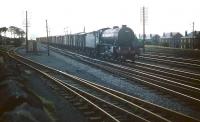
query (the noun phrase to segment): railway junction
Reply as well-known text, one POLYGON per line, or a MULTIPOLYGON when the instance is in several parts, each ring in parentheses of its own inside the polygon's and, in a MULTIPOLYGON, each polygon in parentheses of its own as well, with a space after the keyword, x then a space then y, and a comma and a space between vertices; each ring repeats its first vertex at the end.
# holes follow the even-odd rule
MULTIPOLYGON (((193 121, 200 121, 200 87, 199 83, 200 79, 199 60, 198 58, 184 58, 175 56, 161 48, 146 47, 146 52, 133 62, 128 60, 124 62, 108 59, 96 58, 86 55, 80 52, 75 52, 71 50, 67 50, 56 46, 50 46, 50 55, 48 56, 47 46, 41 43, 39 51, 26 53, 25 47, 13 48, 11 47, 6 50, 1 50, 1 59, 4 64, 14 69, 15 75, 22 77, 20 83, 39 97, 44 110, 47 110, 42 114, 45 114, 44 121, 127 121, 193 121), (165 51, 166 55, 162 55, 165 51)), ((9 117, 13 116, 17 113, 15 109, 15 113, 4 115, 0 119, 5 121, 9 117)), ((28 99, 21 103, 27 103, 32 104, 28 99)), ((37 119, 38 115, 34 115, 34 111, 30 114, 37 119)), ((19 96, 23 98, 23 95, 19 96)))
POLYGON ((1 2, 0 13, 1 17, 0 26, 0 122, 200 122, 200 18, 196 15, 200 9, 198 0, 187 1, 175 0, 145 0, 141 1, 135 0, 98 0, 94 1, 88 0, 23 0, 15 1, 5 0, 1 2))

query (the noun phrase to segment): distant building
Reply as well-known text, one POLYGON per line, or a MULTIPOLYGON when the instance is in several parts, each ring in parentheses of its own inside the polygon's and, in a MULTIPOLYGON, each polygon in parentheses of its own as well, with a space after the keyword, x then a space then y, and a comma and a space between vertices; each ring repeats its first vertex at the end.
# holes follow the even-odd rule
POLYGON ((185 36, 181 38, 181 48, 184 48, 189 49, 187 48, 192 49, 200 49, 200 31, 194 31, 194 33, 192 32, 188 34, 187 35, 187 30, 185 33, 185 36))
POLYGON ((182 35, 178 32, 171 32, 169 33, 163 33, 163 35, 160 39, 159 45, 160 44, 162 46, 168 47, 179 48, 181 47, 181 42, 180 44, 182 35))
POLYGON ((152 36, 152 44, 154 45, 158 45, 159 44, 160 36, 157 34, 156 34, 152 36))
MULTIPOLYGON (((157 34, 147 34, 145 38, 145 44, 150 45, 158 45, 159 39, 160 41, 160 36, 157 34)), ((142 40, 143 40, 143 35, 139 35, 139 39, 142 40)))

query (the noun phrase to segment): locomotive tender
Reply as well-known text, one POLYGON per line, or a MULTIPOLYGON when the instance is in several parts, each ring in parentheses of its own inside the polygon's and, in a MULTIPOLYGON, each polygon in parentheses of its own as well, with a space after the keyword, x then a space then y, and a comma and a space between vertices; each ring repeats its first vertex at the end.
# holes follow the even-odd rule
MULTIPOLYGON (((55 45, 66 48, 75 49, 81 51, 83 51, 91 55, 96 56, 100 56, 112 58, 123 59, 127 59, 134 60, 136 55, 140 54, 139 53, 138 40, 133 31, 125 25, 121 25, 123 26, 120 28, 116 26, 112 28, 105 28, 95 31, 87 33, 81 33, 65 35, 57 36, 49 36, 48 40, 50 44, 55 45)), ((46 37, 40 37, 35 40, 40 41, 46 43, 47 41, 46 37)))

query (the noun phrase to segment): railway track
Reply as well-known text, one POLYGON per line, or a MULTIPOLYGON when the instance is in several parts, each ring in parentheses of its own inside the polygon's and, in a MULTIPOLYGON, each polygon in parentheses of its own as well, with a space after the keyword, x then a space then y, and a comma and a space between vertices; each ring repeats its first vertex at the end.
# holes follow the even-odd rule
POLYGON ((162 52, 157 51, 159 52, 153 52, 149 51, 151 52, 146 52, 143 54, 151 55, 164 56, 169 57, 173 57, 171 58, 175 57, 180 59, 179 60, 183 59, 183 60, 187 59, 185 60, 200 60, 198 57, 191 57, 187 56, 189 57, 182 55, 181 56, 174 54, 169 53, 162 51, 164 52, 160 51, 162 52))
MULTIPOLYGON (((197 87, 190 86, 189 83, 188 83, 182 80, 182 82, 183 83, 177 82, 176 82, 170 77, 168 77, 172 79, 166 79, 164 74, 162 77, 160 74, 157 74, 153 73, 154 69, 150 72, 147 72, 140 68, 139 70, 137 67, 137 69, 124 66, 115 64, 108 62, 92 59, 88 57, 73 53, 71 53, 70 55, 73 59, 74 55, 75 55, 79 57, 82 57, 81 60, 89 64, 91 64, 98 67, 108 71, 135 81, 135 80, 157 89, 160 89, 165 92, 178 96, 191 104, 191 103, 195 105, 200 106, 200 89, 197 87)), ((172 78, 178 81, 181 81, 180 79, 174 78, 172 78)), ((199 79, 193 79, 196 80, 198 82, 200 81, 199 79)), ((65 56, 65 54, 67 53, 63 52, 65 56)), ((157 72, 160 73, 162 72, 157 72)))
MULTIPOLYGON (((122 121, 142 121, 146 122, 149 121, 132 113, 124 109, 117 106, 115 105, 120 103, 118 98, 114 97, 114 95, 110 94, 105 95, 107 93, 105 93, 97 88, 86 84, 80 79, 71 75, 64 73, 62 75, 62 81, 61 78, 61 71, 56 70, 34 62, 30 60, 13 53, 8 55, 10 56, 10 57, 23 64, 31 68, 45 76, 47 78, 52 80, 53 82, 52 88, 53 86, 53 88, 58 90, 66 99, 70 101, 76 106, 85 112, 82 113, 87 114, 89 121, 91 120, 98 121, 113 121, 117 122, 122 121), (104 94, 106 98, 107 96, 107 101, 100 98, 96 96, 98 95, 103 97, 103 92, 104 94), (95 90, 93 94, 89 93, 88 91, 92 89, 95 90), (116 103, 114 105, 114 99, 116 103), (99 91, 98 93, 96 92, 99 91)), ((158 117, 157 119, 155 116, 155 121, 156 120, 161 120, 163 119, 158 117)), ((151 119, 154 118, 154 117, 149 116, 148 115, 149 119, 151 117, 151 119)))
POLYGON ((102 68, 108 71, 122 76, 128 78, 132 80, 136 80, 140 82, 140 83, 144 83, 144 84, 155 88, 161 90, 166 93, 180 98, 188 103, 194 105, 198 110, 200 106, 199 93, 199 89, 191 86, 179 83, 177 83, 173 81, 161 78, 157 76, 154 76, 150 74, 139 72, 135 72, 136 70, 134 71, 128 67, 126 67, 118 65, 103 61, 100 61, 96 59, 92 59, 85 56, 82 56, 78 54, 67 52, 71 54, 67 54, 61 50, 58 51, 63 54, 71 57, 74 58, 74 56, 80 57, 81 56, 81 60, 85 62, 96 66, 100 68, 102 68), (165 81, 160 81, 158 80, 163 80, 165 81), (100 62, 102 63, 99 63, 100 62))
POLYGON ((113 63, 106 63, 98 64, 90 61, 84 60, 85 63, 91 64, 110 72, 127 78, 134 81, 138 81, 140 83, 147 85, 156 89, 162 90, 162 91, 180 98, 188 103, 195 105, 193 106, 198 106, 199 109, 200 105, 200 101, 199 99, 200 93, 200 89, 198 88, 192 87, 188 85, 183 84, 176 82, 150 74, 143 71, 135 70, 137 69, 132 69, 128 67, 121 66, 112 64, 113 63))
POLYGON ((151 46, 146 45, 145 48, 145 53, 150 54, 156 55, 169 56, 177 57, 188 58, 195 60, 200 60, 200 52, 199 50, 189 49, 172 48, 167 47, 151 46))
POLYGON ((98 113, 102 116, 98 117, 89 117, 94 119, 94 118, 103 120, 122 121, 122 120, 129 121, 133 120, 136 121, 200 121, 198 120, 193 118, 174 111, 164 108, 148 102, 142 100, 125 94, 105 87, 95 84, 85 80, 79 78, 65 73, 45 66, 31 61, 20 56, 15 54, 8 54, 13 58, 14 58, 24 64, 43 74, 44 76, 49 78, 53 80, 54 81, 54 85, 52 85, 55 89, 59 89, 60 93, 64 95, 66 99, 70 99, 70 101, 76 105, 84 105, 84 107, 78 107, 86 110, 85 113, 97 113, 93 111, 98 111, 98 113), (132 105, 135 104, 134 108, 130 111, 136 110, 136 113, 140 115, 141 116, 145 116, 145 118, 139 117, 136 115, 131 113, 126 110, 129 113, 124 113, 125 111, 121 112, 121 109, 124 109, 125 106, 122 105, 123 101, 130 105, 128 107, 134 106, 132 105), (114 96, 117 98, 111 98, 109 99, 114 99, 114 104, 111 104, 110 101, 105 104, 104 102, 105 100, 105 94, 109 94, 108 93, 113 95, 110 96, 114 96), (101 91, 105 91, 103 95, 96 95, 96 97, 93 97, 93 95, 87 93, 90 92, 94 92, 93 90, 94 90, 99 93, 101 91), (92 86, 98 89, 99 90, 92 89, 92 91, 91 91, 87 88, 83 88, 83 86, 92 86), (82 80, 81 84, 77 84, 77 81, 80 82, 80 80, 82 80), (76 82, 75 82, 71 80, 69 82, 69 78, 75 80, 76 82), (119 97, 122 101, 118 102, 117 103, 119 97), (114 115, 110 115, 109 113, 115 113, 114 115), (104 97, 103 100, 98 96, 104 97), (85 100, 87 104, 87 105, 84 104, 85 100), (90 108, 91 104, 93 109, 90 108), (141 110, 145 110, 142 113, 141 110), (99 106, 95 105, 98 103, 99 106), (62 80, 59 79, 63 77, 62 80), (64 77, 65 80, 63 80, 64 77), (85 83, 82 82, 84 81, 85 83), (114 108, 112 107, 115 106, 114 108), (116 119, 119 118, 121 119, 116 119))
POLYGON ((156 65, 149 64, 136 61, 133 65, 133 63, 127 63, 127 62, 122 65, 124 65, 128 66, 132 68, 141 69, 139 70, 147 71, 151 73, 156 73, 153 75, 155 75, 171 80, 175 81, 179 83, 182 83, 189 86, 200 88, 200 74, 187 71, 180 70, 171 68, 164 67, 156 65))
POLYGON ((200 74, 198 73, 188 71, 184 70, 182 70, 174 68, 170 68, 157 65, 145 63, 137 61, 133 62, 135 63, 129 61, 125 62, 120 62, 120 63, 117 61, 111 61, 113 62, 120 65, 126 66, 131 68, 136 69, 140 71, 148 73, 152 75, 156 76, 173 81, 177 82, 177 84, 181 83, 181 84, 190 86, 196 88, 200 88, 200 74))
POLYGON ((172 66, 177 66, 185 68, 194 69, 199 70, 200 68, 200 60, 194 59, 193 59, 177 58, 169 56, 151 55, 153 54, 141 54, 143 55, 139 56, 139 59, 153 62, 156 62, 164 64, 170 64, 172 66))
POLYGON ((200 64, 200 60, 196 59, 193 59, 180 57, 169 56, 171 55, 168 56, 164 55, 154 54, 144 53, 142 56, 152 57, 164 59, 168 59, 169 60, 183 62, 183 63, 186 62, 184 63, 196 64, 196 65, 200 64))
MULTIPOLYGON (((192 118, 190 117, 174 111, 158 106, 144 101, 139 99, 122 93, 105 87, 95 84, 85 80, 82 81, 84 81, 91 85, 91 84, 98 88, 106 91, 106 93, 111 93, 118 98, 118 97, 124 101, 125 101, 125 105, 126 104, 130 103, 129 107, 133 106, 132 104, 136 104, 134 106, 134 108, 131 109, 130 112, 136 109, 137 111, 135 112, 141 116, 145 116, 145 118, 141 120, 144 121, 166 121, 186 121, 184 120, 191 121, 199 121, 192 118), (144 110, 143 112, 139 112, 140 110, 144 110), (153 117, 152 118, 152 113, 155 116, 153 117), (153 113, 153 112, 157 112, 155 113, 157 114, 153 113), (150 111, 148 110, 152 110, 150 111), (146 109, 147 108, 149 109, 146 109)), ((71 82, 68 84, 75 84, 72 86, 76 86, 76 87, 69 87, 72 89, 77 92, 78 90, 78 88, 77 87, 82 87, 82 83, 81 86, 79 83, 79 85, 75 82, 71 82)), ((125 106, 121 103, 116 103, 117 100, 115 100, 115 107, 119 107, 120 105, 123 109, 125 106)), ((56 70, 56 72, 59 72, 59 74, 57 77, 61 78, 61 72, 64 76, 62 77, 66 77, 66 74, 66 73, 56 70)), ((82 88, 82 91, 83 89, 87 90, 83 93, 93 92, 94 88, 92 91, 86 91, 90 89, 86 88, 82 88)), ((50 76, 56 75, 55 74, 55 70, 52 70, 50 76)), ((81 79, 76 77, 68 74, 68 75, 76 79, 76 80, 80 80, 81 79)), ((105 100, 105 94, 101 95, 97 95, 99 98, 99 96, 104 97, 101 99, 105 100)), ((107 113, 109 113, 114 110, 113 109, 113 108, 110 110, 105 110, 110 112, 107 113)), ((95 105, 97 101, 98 100, 94 100, 95 105)), ((110 107, 106 106, 105 109, 107 109, 110 107)), ((102 101, 98 104, 102 105, 102 101)), ((40 65, 39 68, 40 68, 44 65, 40 65)), ((65 84, 65 82, 61 82, 64 84, 65 84)), ((48 72, 50 71, 46 71, 44 72, 48 72)), ((120 116, 122 115, 124 114, 120 114, 120 116)), ((128 121, 130 121, 129 118, 128 121)), ((134 117, 136 116, 135 114, 134 117)), ((79 94, 81 94, 80 92, 79 94)), ((69 98, 68 96, 67 98, 69 98)), ((79 104, 78 102, 77 104, 79 104)), ((117 116, 116 118, 118 118, 117 116)), ((122 116, 121 118, 123 118, 122 116)), ((137 119, 136 121, 138 121, 137 119)), ((98 92, 99 94, 99 91, 98 92)))
MULTIPOLYGON (((54 85, 52 85, 54 89, 58 89, 64 96, 66 99, 70 99, 70 101, 81 108, 85 110, 84 114, 85 113, 90 113, 97 114, 98 112, 98 116, 93 117, 89 117, 92 121, 95 117, 101 121, 168 121, 182 120, 199 121, 192 118, 175 112, 169 110, 168 113, 162 113, 162 115, 156 114, 152 112, 147 109, 142 107, 135 104, 133 98, 130 97, 132 101, 131 101, 124 99, 123 94, 119 95, 120 92, 115 91, 98 85, 90 82, 68 74, 58 70, 53 69, 49 67, 47 67, 41 64, 36 63, 30 60, 16 54, 10 53, 9 52, 9 56, 21 63, 32 68, 33 69, 54 81, 54 85), (178 116, 171 117, 170 119, 161 116, 163 116, 174 115, 174 113, 178 116), (81 107, 78 105, 82 105, 82 107, 81 107)), ((156 108, 152 106, 151 108, 154 108, 154 110, 161 111, 159 106, 156 108)), ((144 104, 141 101, 137 103, 144 104)), ((162 111, 166 111, 164 108, 162 111)))

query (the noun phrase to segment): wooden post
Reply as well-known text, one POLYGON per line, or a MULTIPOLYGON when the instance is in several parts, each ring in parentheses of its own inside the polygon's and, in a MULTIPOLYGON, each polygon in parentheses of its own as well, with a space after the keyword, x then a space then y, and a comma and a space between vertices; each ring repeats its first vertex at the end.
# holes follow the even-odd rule
POLYGON ((49 50, 49 46, 48 33, 48 24, 46 19, 46 26, 47 38, 47 44, 48 56, 50 55, 49 50))
POLYGON ((146 36, 145 31, 145 7, 141 8, 143 9, 142 13, 143 11, 143 54, 145 51, 145 40, 146 36))
POLYGON ((26 12, 26 54, 28 51, 28 24, 27 11, 26 12))

